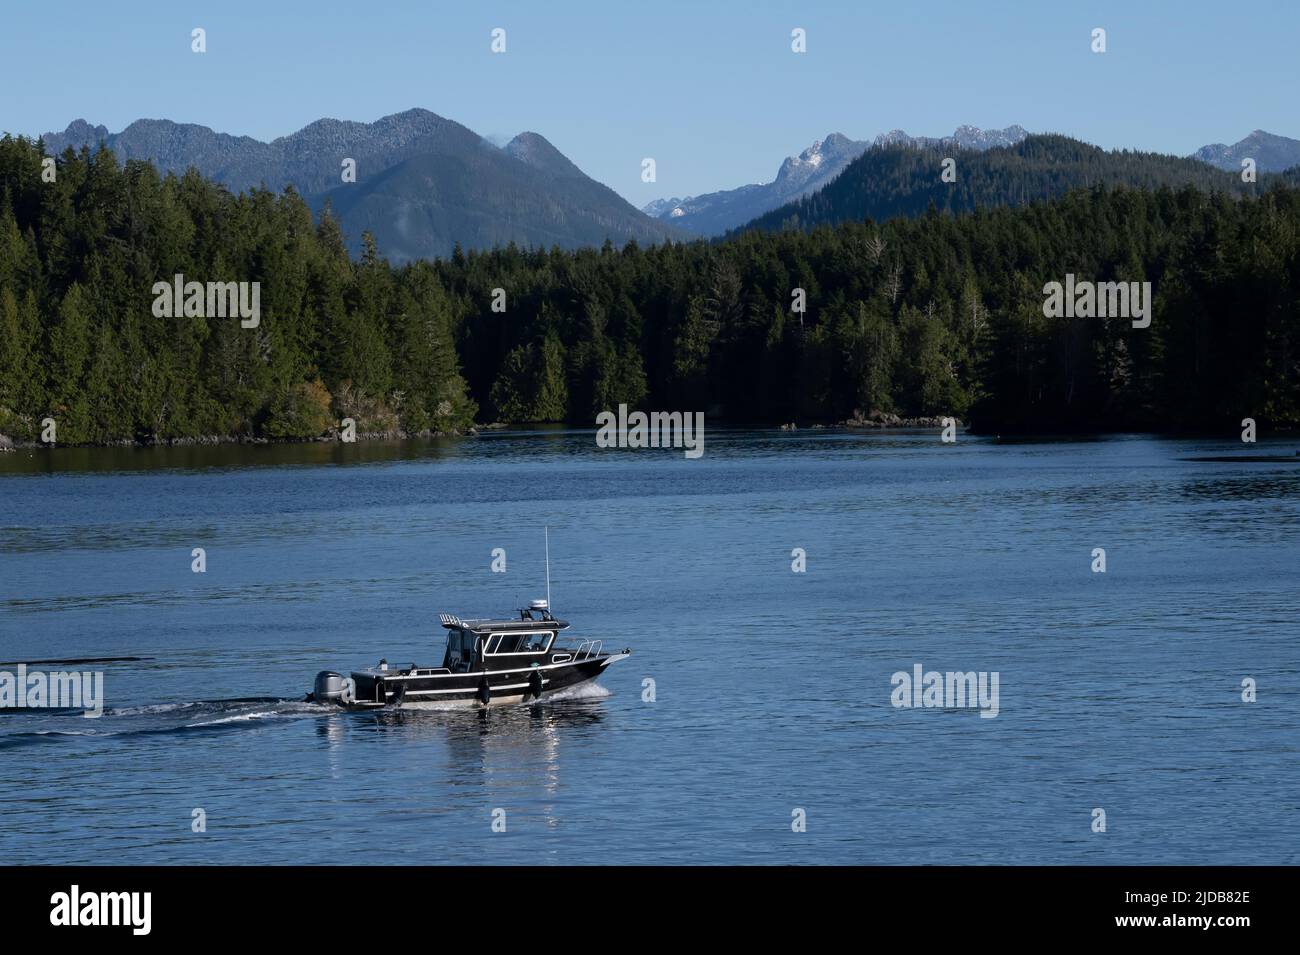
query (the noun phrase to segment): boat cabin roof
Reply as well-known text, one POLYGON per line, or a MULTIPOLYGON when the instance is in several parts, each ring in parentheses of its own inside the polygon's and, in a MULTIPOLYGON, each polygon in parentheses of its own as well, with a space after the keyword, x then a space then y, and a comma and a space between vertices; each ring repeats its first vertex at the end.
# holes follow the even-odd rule
POLYGON ((452 614, 440 614, 441 626, 450 629, 464 629, 477 633, 563 630, 569 628, 569 622, 552 617, 549 611, 521 610, 520 618, 506 619, 494 619, 486 618, 462 619, 452 614))

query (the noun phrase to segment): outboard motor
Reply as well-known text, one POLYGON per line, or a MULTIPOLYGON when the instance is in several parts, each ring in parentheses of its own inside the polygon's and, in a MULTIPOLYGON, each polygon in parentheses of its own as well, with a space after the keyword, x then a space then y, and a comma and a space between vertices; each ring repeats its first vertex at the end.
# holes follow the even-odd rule
POLYGON ((314 701, 320 703, 330 703, 343 704, 345 685, 345 679, 341 674, 331 671, 322 671, 317 674, 314 682, 313 697, 314 701))

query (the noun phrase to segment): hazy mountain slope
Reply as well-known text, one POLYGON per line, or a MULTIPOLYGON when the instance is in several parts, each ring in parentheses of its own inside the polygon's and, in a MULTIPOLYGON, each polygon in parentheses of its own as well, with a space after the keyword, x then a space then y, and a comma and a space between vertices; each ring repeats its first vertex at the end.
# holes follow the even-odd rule
POLYGON ((940 177, 942 160, 948 154, 944 147, 879 146, 867 151, 823 190, 759 216, 741 229, 807 228, 846 221, 921 215, 932 205, 939 211, 955 212, 991 205, 1018 205, 1059 196, 1072 189, 1102 184, 1149 188, 1184 185, 1246 193, 1259 188, 1198 161, 1153 153, 1105 150, 1061 135, 1034 135, 1014 146, 969 153, 957 157, 956 182, 944 183, 940 177))
POLYGON ((587 178, 582 171, 541 135, 534 132, 522 132, 503 147, 504 152, 525 163, 559 178, 587 178))
POLYGON ((671 234, 652 219, 641 215, 612 191, 580 174, 558 177, 549 170, 528 165, 487 144, 473 150, 448 150, 421 154, 354 185, 342 185, 313 199, 318 204, 328 200, 350 234, 373 231, 379 249, 394 262, 433 255, 448 256, 458 241, 465 248, 488 248, 513 241, 521 245, 574 247, 601 245, 608 236, 621 243, 630 238, 642 243, 661 242, 671 234))
POLYGON ((884 145, 945 146, 968 150, 981 150, 1018 143, 1028 134, 1021 126, 1012 126, 1002 130, 984 130, 964 124, 948 137, 913 137, 898 129, 878 136, 872 141, 855 141, 835 132, 815 142, 801 153, 784 160, 773 183, 753 184, 694 197, 656 200, 641 209, 647 214, 698 235, 715 236, 743 224, 767 211, 816 191, 835 179, 847 166, 871 147, 884 145))
POLYGON ((48 133, 43 136, 48 153, 60 154, 68 148, 78 152, 83 145, 93 148, 102 143, 115 152, 122 161, 141 160, 150 162, 162 171, 180 173, 192 165, 208 177, 217 179, 236 191, 256 186, 269 177, 268 185, 277 188, 284 183, 278 152, 272 145, 247 137, 238 137, 215 132, 207 127, 161 120, 136 120, 119 133, 111 134, 102 126, 91 126, 83 120, 74 121, 63 133, 48 133))
POLYGON ((1256 130, 1232 146, 1217 144, 1204 146, 1190 157, 1225 170, 1241 172, 1241 159, 1254 158, 1259 172, 1279 172, 1300 165, 1300 140, 1256 130))

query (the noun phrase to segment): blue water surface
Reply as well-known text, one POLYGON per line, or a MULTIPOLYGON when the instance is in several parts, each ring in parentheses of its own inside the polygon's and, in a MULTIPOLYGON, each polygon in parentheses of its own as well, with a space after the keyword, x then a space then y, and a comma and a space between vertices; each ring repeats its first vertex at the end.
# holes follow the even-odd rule
POLYGON ((948 446, 934 432, 856 433, 708 431, 704 457, 688 461, 680 451, 597 449, 591 432, 503 432, 456 440, 378 444, 26 451, 0 456, 0 670, 54 659, 137 656, 143 661, 81 665, 104 672, 103 717, 46 709, 0 712, 0 851, 7 863, 1082 863, 1247 864, 1300 862, 1300 584, 1300 464, 1191 462, 1196 455, 1293 452, 1292 443, 1122 437, 1011 442, 967 436, 948 446), (576 634, 634 650, 593 688, 572 698, 488 711, 348 713, 301 702, 317 670, 442 660, 439 611, 479 617, 506 613, 545 593, 543 527, 550 527, 552 602, 576 634), (902 708, 891 705, 892 674, 923 669, 999 673, 999 715, 981 719, 978 708, 902 708), (506 549, 507 573, 491 572, 493 548, 506 549), (206 549, 206 573, 190 570, 195 547, 206 549), (1093 573, 1094 548, 1106 549, 1106 573, 1093 573), (1241 699, 1246 678, 1257 682, 1256 702, 1241 699), (806 572, 793 573, 794 549, 806 552, 806 572), (1094 809, 1105 810, 1106 832, 1094 832, 1094 809))

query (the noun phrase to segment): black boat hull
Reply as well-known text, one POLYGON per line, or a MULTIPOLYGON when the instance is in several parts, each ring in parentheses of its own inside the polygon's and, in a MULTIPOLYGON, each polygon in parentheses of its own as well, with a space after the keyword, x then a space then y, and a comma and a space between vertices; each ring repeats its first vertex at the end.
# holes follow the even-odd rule
POLYGON ((389 706, 405 709, 438 709, 462 706, 490 706, 526 702, 547 697, 590 681, 601 675, 610 663, 623 658, 627 654, 601 654, 578 660, 522 668, 458 673, 421 671, 365 671, 352 673, 352 699, 340 701, 345 707, 366 708, 389 706))

